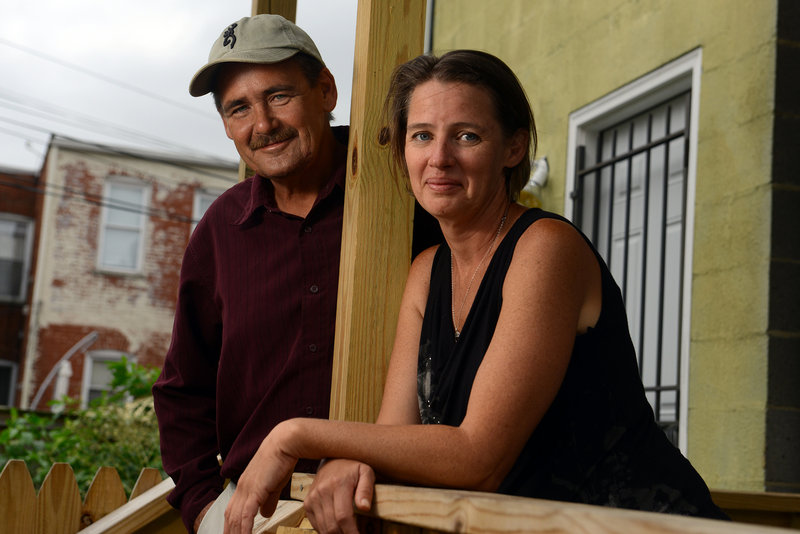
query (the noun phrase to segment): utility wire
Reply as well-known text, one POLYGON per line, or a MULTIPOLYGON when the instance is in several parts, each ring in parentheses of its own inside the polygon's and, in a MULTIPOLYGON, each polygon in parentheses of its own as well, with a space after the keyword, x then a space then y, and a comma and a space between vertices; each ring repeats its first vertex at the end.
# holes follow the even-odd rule
MULTIPOLYGON (((189 171, 195 174, 209 177, 233 184, 240 182, 238 177, 232 177, 204 169, 200 166, 193 166, 189 164, 175 161, 159 161, 162 163, 169 166, 189 171)), ((132 165, 126 165, 117 159, 113 159, 111 154, 104 154, 97 153, 93 154, 84 154, 84 158, 107 164, 110 163, 121 169, 126 169, 135 174, 141 173, 142 170, 132 165)), ((148 171, 147 174, 154 177, 152 181, 167 185, 175 183, 175 180, 169 180, 162 176, 148 171)), ((126 152, 115 151, 114 153, 127 156, 144 161, 152 161, 152 159, 141 155, 124 153, 126 152)), ((229 164, 229 162, 222 162, 222 164, 229 164)))
MULTIPOLYGON (((112 146, 97 142, 93 142, 82 140, 69 136, 61 134, 55 134, 58 138, 73 142, 77 144, 101 150, 110 153, 124 156, 144 161, 151 161, 157 157, 157 155, 152 155, 148 156, 136 153, 135 151, 112 146)), ((234 183, 238 181, 238 179, 233 178, 184 163, 174 161, 170 155, 165 153, 157 160, 167 165, 190 171, 194 173, 207 176, 234 183)), ((0 121, 4 122, 43 133, 50 134, 50 130, 11 119, 0 117, 0 121)), ((222 166, 231 165, 233 162, 216 158, 210 158, 205 161, 198 164, 202 166, 202 163, 213 164, 217 164, 222 166)))
POLYGON ((115 136, 131 141, 145 142, 156 147, 168 146, 174 149, 192 153, 199 153, 196 149, 177 144, 151 135, 98 120, 87 115, 71 113, 67 109, 54 106, 46 102, 30 98, 30 104, 20 100, 18 95, 0 94, 0 106, 17 111, 102 135, 115 136))
POLYGON ((45 60, 58 65, 81 73, 147 97, 163 103, 167 103, 171 105, 204 117, 208 119, 213 119, 209 115, 195 108, 174 100, 165 97, 161 94, 154 93, 133 85, 107 76, 93 71, 79 65, 67 62, 61 59, 19 44, 4 38, 0 37, 0 45, 4 45, 45 60))
MULTIPOLYGON (((116 136, 130 141, 146 141, 153 144, 160 144, 164 145, 169 143, 134 131, 97 121, 87 116, 79 117, 70 117, 54 112, 43 111, 35 108, 31 108, 24 104, 3 102, 4 96, 0 93, 0 107, 34 116, 76 128, 86 130, 96 134, 105 135, 112 135, 102 129, 109 128, 115 130, 116 136)), ((192 150, 184 147, 178 147, 182 150, 192 150)), ((41 105, 42 109, 47 106, 41 105)), ((0 120, 7 120, 1 117, 0 120)))
POLYGON ((139 204, 96 195, 64 186, 58 186, 51 184, 45 184, 44 187, 28 186, 7 181, 0 178, 0 184, 13 188, 24 190, 38 194, 73 199, 92 205, 129 212, 150 217, 181 222, 196 222, 190 217, 166 210, 160 210, 143 206, 139 204))
POLYGON ((54 196, 62 199, 68 197, 92 205, 125 211, 158 219, 189 223, 199 222, 190 217, 166 210, 161 210, 150 208, 146 208, 139 204, 124 201, 96 195, 64 186, 58 186, 51 184, 47 184, 43 187, 27 185, 5 180, 0 177, 0 185, 37 194, 54 196))
MULTIPOLYGON (((26 142, 39 143, 46 145, 48 141, 46 140, 36 139, 29 137, 21 136, 19 130, 13 130, 1 127, 0 125, 0 132, 16 137, 22 137, 26 142)), ((0 120, 4 120, 1 117, 0 120)))

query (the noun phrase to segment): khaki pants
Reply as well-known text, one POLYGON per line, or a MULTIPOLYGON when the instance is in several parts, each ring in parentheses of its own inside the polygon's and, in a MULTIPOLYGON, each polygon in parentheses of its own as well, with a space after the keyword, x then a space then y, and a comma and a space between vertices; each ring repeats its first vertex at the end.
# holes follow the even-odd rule
MULTIPOLYGON (((275 512, 271 518, 266 518, 258 513, 254 520, 253 533, 275 533, 279 525, 294 527, 298 526, 305 515, 301 501, 288 501, 280 500, 275 512)), ((197 534, 222 534, 224 530, 224 512, 236 488, 236 483, 230 482, 208 510, 199 527, 197 534)))
MULTIPOLYGON (((228 503, 232 497, 236 487, 236 483, 230 482, 214 502, 205 515, 198 529, 197 534, 222 534, 224 530, 224 513, 228 503)), ((256 519, 262 517, 259 513, 256 519)))

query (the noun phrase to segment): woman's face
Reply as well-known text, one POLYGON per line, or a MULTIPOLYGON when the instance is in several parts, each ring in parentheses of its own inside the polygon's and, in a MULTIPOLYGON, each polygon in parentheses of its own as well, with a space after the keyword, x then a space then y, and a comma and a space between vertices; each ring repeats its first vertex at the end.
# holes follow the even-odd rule
POLYGON ((482 87, 462 83, 442 82, 432 80, 417 86, 410 98, 404 154, 413 193, 423 208, 436 217, 453 218, 469 217, 497 202, 505 202, 507 196, 503 171, 505 167, 514 167, 524 155, 527 136, 522 129, 509 138, 504 133, 495 115, 495 110, 489 93, 482 87))

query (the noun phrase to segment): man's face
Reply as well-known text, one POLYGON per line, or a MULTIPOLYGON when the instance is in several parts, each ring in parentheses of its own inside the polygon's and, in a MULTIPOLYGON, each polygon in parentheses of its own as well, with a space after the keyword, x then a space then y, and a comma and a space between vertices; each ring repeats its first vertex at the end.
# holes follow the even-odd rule
POLYGON ((328 127, 327 115, 335 107, 337 95, 334 79, 327 69, 323 69, 316 84, 312 87, 298 64, 291 59, 275 64, 229 64, 224 67, 219 76, 217 89, 221 106, 220 111, 227 136, 233 140, 242 159, 259 174, 279 182, 317 171, 315 164, 319 163, 320 147, 328 127))

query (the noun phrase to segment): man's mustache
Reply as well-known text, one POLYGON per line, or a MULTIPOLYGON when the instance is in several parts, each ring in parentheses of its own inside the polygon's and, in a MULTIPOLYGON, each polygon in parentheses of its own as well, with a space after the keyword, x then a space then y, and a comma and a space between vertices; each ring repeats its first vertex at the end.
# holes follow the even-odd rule
POLYGON ((291 138, 297 135, 297 130, 293 128, 286 128, 267 134, 254 134, 251 138, 249 145, 250 150, 257 150, 272 144, 281 142, 291 138))

